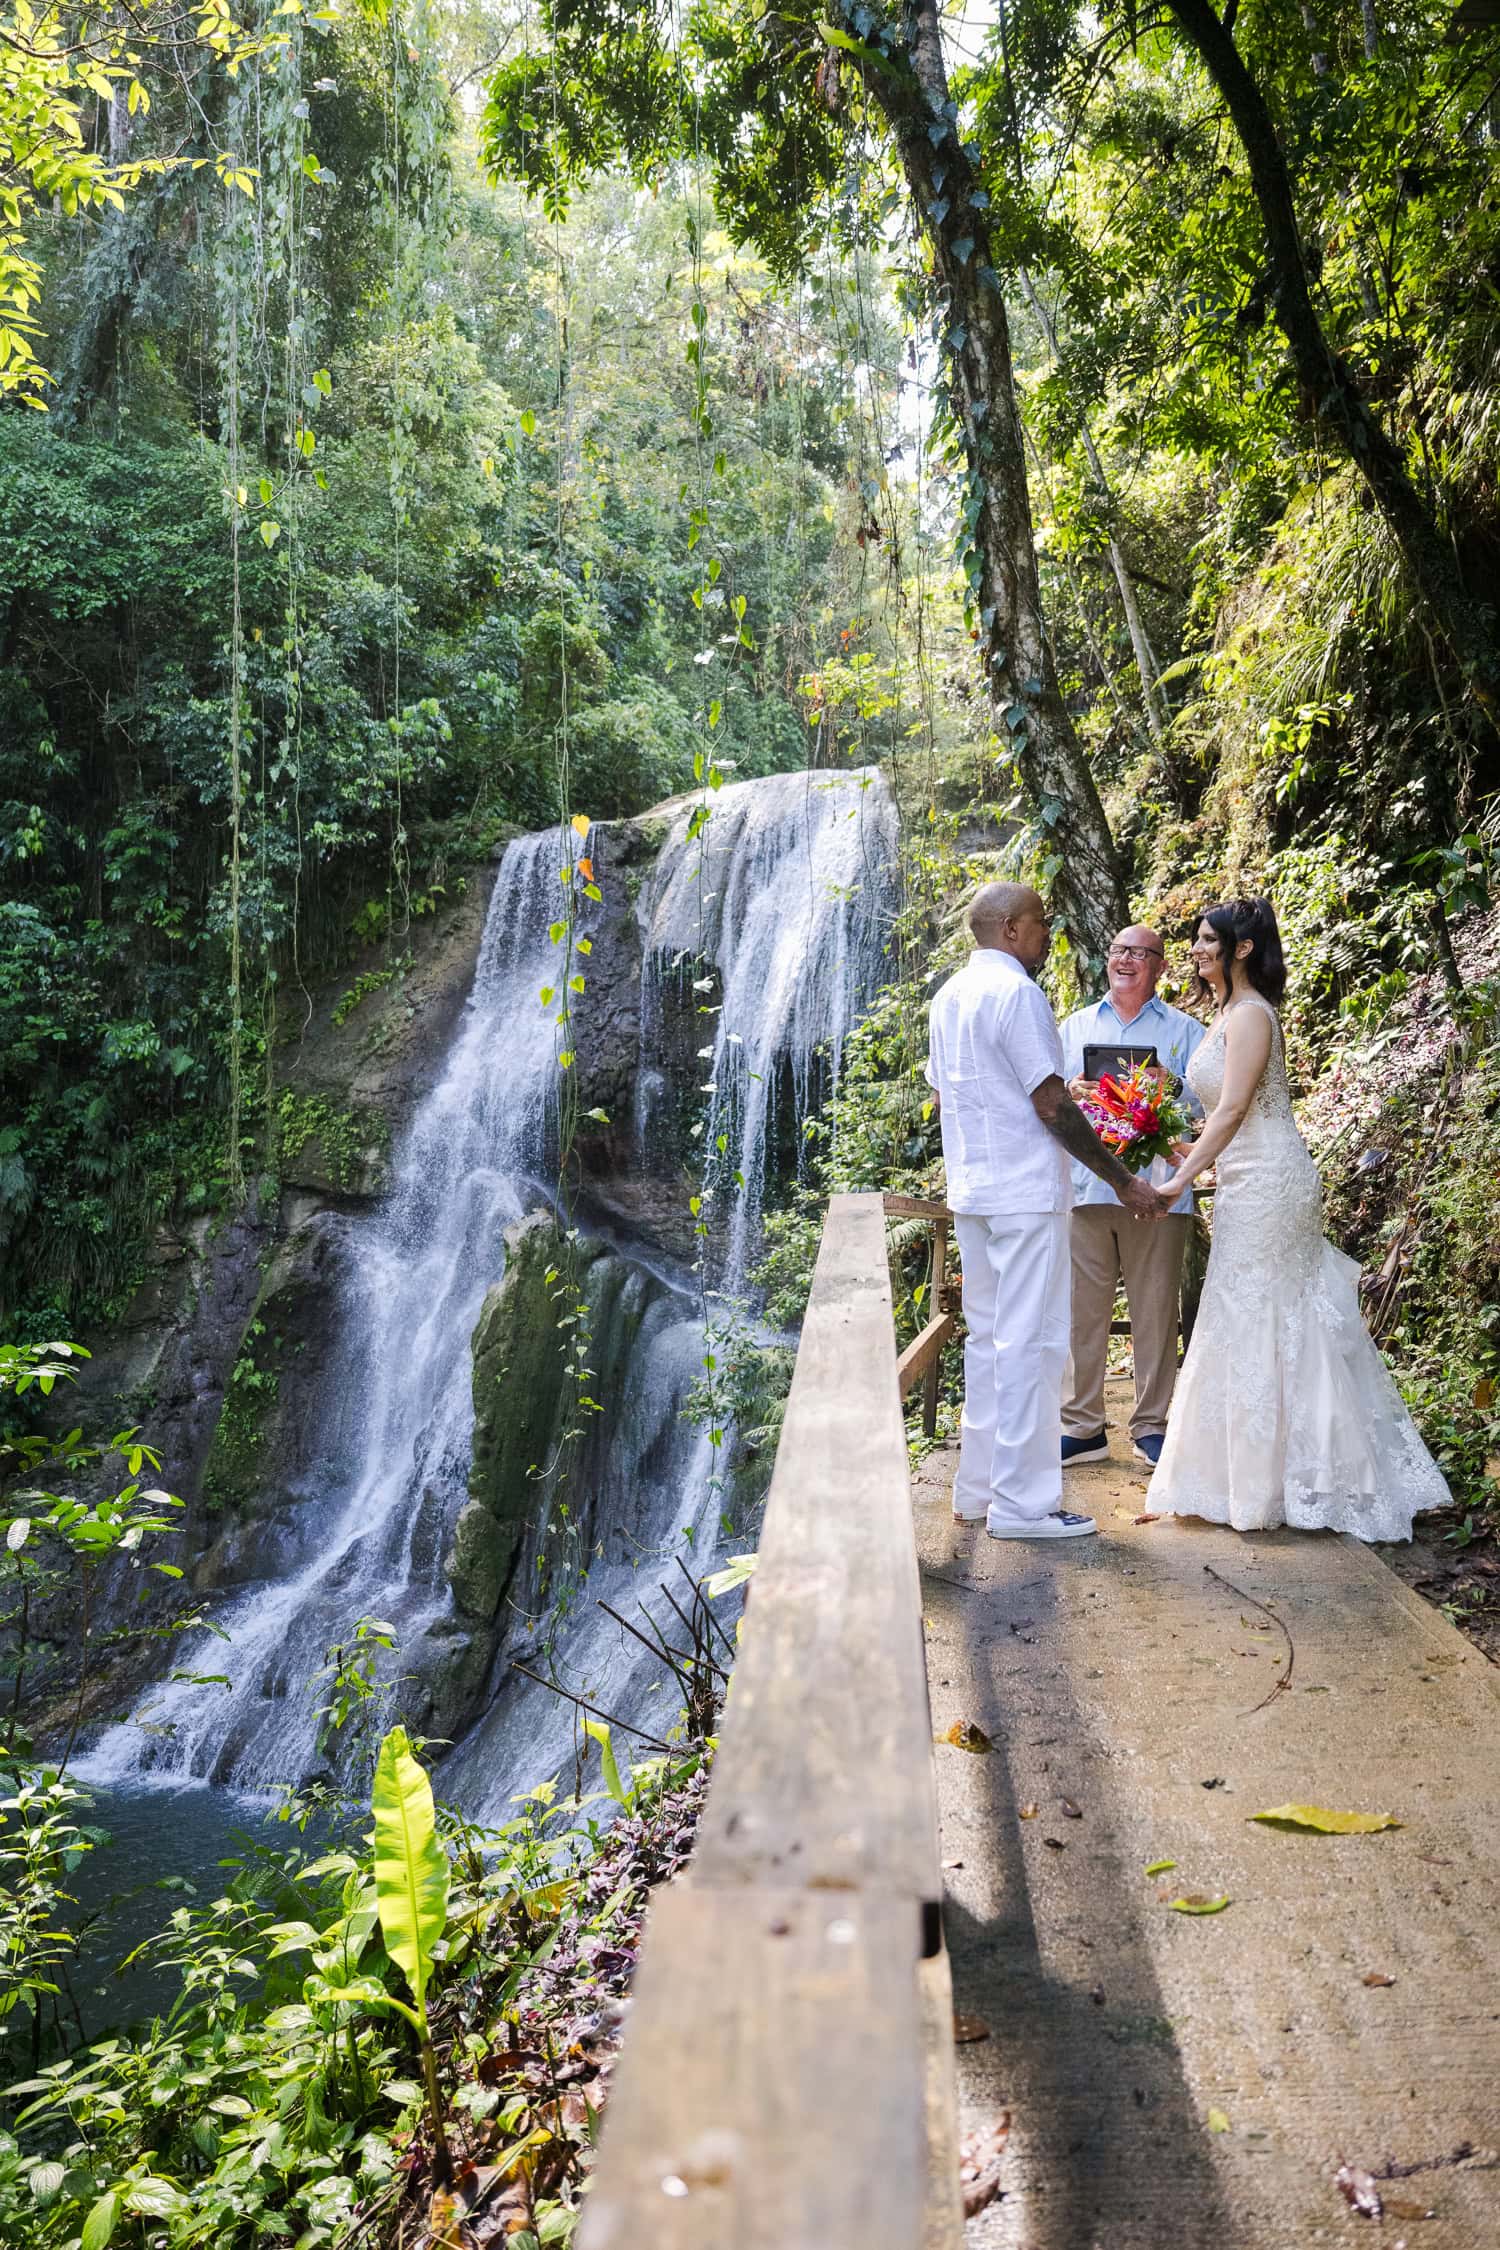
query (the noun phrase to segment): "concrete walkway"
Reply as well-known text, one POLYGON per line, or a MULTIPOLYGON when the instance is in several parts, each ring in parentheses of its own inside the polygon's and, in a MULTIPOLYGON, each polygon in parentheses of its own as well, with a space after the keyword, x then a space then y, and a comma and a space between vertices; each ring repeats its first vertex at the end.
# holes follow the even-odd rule
POLYGON ((931 1455, 915 1485, 935 1734, 970 1720, 994 1740, 990 1754, 936 1750, 956 2009, 990 2031, 957 2047, 963 2133, 1008 2110, 1013 2120, 1002 2199, 969 2223, 969 2245, 1008 2250, 1289 2250, 1344 2241, 1418 2250, 1495 2250, 1500 2227, 1500 1673, 1368 1551, 1333 1537, 1237 1535, 1168 1521, 1136 1525, 1146 1486, 1117 1437, 1118 1461, 1069 1473, 1069 1500, 1100 1519, 1101 1537, 1053 1547, 998 1543, 950 1523, 951 1447, 931 1455), (1249 1823, 1250 1813, 1290 1802, 1396 1815, 1403 1828, 1356 1838, 1286 1833, 1249 1823), (1380 2186, 1401 2209, 1376 2224, 1349 2211, 1333 2180, 1341 2163, 1427 2167, 1380 2186), (1175 1913, 1169 1899, 1229 1895, 1219 1914, 1175 1913), (1291 1686, 1271 1692, 1288 1667, 1286 1636, 1243 1596, 1268 1605, 1291 1633, 1291 1686), (1143 1871, 1163 1858, 1177 1865, 1160 1880, 1143 1871))

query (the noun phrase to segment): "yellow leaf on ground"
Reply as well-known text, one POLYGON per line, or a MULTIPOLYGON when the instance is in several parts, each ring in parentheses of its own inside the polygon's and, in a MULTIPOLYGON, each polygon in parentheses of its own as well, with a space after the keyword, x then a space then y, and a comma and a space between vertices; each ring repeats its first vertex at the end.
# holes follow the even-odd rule
POLYGON ((944 1739, 950 1744, 977 1754, 987 1752, 993 1747, 987 1734, 972 1721, 955 1721, 948 1730, 944 1739))
POLYGON ((1231 1901, 1226 1894, 1211 1898, 1198 1894, 1190 1894, 1170 1900, 1168 1904, 1173 1911, 1196 1915, 1207 1915, 1216 1914, 1225 1909, 1231 1901))
POLYGON ((1231 2122, 1227 2114, 1220 2109, 1210 2108, 1206 2119, 1209 2131, 1215 2133, 1228 2132, 1231 2128, 1231 2122))
POLYGON ((1162 1858, 1147 1865, 1144 1871, 1148 1878, 1157 1876, 1175 1868, 1176 1864, 1175 1860, 1171 1858, 1162 1858))
POLYGON ((1254 1821, 1291 1830, 1333 1834, 1364 1834, 1403 1827, 1403 1823, 1392 1815, 1339 1811, 1317 1806, 1289 1804, 1256 1813, 1248 1817, 1254 1821))

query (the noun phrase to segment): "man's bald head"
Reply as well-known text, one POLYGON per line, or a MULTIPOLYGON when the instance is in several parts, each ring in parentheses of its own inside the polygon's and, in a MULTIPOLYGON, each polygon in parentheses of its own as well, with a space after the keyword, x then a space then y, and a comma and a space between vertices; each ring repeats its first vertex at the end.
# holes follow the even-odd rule
POLYGON ((982 887, 971 903, 966 917, 975 945, 1009 953, 1031 972, 1045 959, 1050 943, 1050 925, 1042 898, 1032 887, 1012 882, 994 882, 982 887))
POLYGON ((999 929, 1007 922, 1016 923, 1028 914, 1045 919, 1045 909, 1039 894, 1029 886, 1013 882, 997 881, 983 886, 971 903, 966 918, 970 932, 978 942, 986 942, 985 933, 999 929))

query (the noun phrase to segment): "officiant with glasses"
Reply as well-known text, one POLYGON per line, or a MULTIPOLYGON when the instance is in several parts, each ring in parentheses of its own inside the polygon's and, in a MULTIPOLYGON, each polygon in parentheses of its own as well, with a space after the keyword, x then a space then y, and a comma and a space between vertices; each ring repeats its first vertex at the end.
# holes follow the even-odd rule
MULTIPOLYGON (((1108 1458, 1104 1397, 1109 1336, 1118 1285, 1123 1278, 1132 1332, 1135 1402, 1130 1428, 1134 1459, 1153 1468, 1159 1459, 1177 1367, 1181 1278, 1192 1215, 1192 1193, 1184 1194, 1158 1226, 1135 1225, 1104 1181, 1074 1162, 1070 1239, 1072 1283, 1071 1360, 1064 1382, 1061 1448, 1064 1466, 1108 1458)), ((1205 1034, 1205 1025, 1159 998, 1156 988, 1166 961, 1162 940, 1153 929, 1136 925, 1119 932, 1107 955, 1108 994, 1095 1003, 1075 1011, 1060 1025, 1067 1081, 1075 1100, 1088 1100, 1102 1074, 1127 1074, 1138 1063, 1148 1060, 1185 1088, 1187 1062, 1205 1034)), ((1151 1168, 1164 1179, 1171 1167, 1163 1161, 1151 1168)), ((1186 1105, 1201 1116, 1199 1105, 1185 1092, 1186 1105)))

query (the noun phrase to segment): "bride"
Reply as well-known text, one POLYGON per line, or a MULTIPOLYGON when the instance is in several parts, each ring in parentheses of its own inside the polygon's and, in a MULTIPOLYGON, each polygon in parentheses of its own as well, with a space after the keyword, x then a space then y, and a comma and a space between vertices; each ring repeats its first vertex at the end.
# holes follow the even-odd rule
POLYGON ((1292 1117, 1278 1009, 1286 979, 1278 926, 1269 901, 1254 900, 1214 906, 1201 915, 1191 952, 1198 996, 1213 996, 1216 1019, 1188 1065, 1189 1082, 1207 1114, 1205 1126, 1159 1194, 1164 1212, 1208 1166, 1218 1161, 1212 1245, 1201 1301, 1147 1503, 1152 1512, 1198 1516, 1250 1532, 1279 1526, 1349 1532, 1366 1541, 1406 1540, 1415 1514, 1445 1505, 1451 1497, 1363 1323, 1358 1300, 1359 1267, 1322 1238, 1320 1177, 1292 1117))

